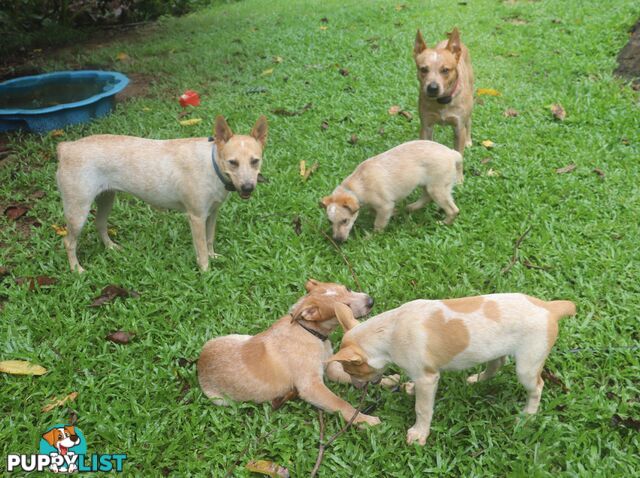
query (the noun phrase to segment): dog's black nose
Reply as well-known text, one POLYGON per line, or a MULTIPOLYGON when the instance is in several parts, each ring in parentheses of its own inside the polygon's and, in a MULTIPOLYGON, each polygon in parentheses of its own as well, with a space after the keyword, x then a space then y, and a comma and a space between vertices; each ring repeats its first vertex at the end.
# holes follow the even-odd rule
POLYGON ((433 82, 428 85, 427 86, 427 93, 430 95, 435 95, 438 93, 439 87, 438 89, 438 84, 434 82, 433 82))
POLYGON ((255 186, 251 183, 245 183, 241 185, 241 192, 245 194, 251 193, 254 190, 255 186))
POLYGON ((371 309, 372 308, 374 304, 374 300, 373 298, 369 296, 367 299, 367 307, 371 309))

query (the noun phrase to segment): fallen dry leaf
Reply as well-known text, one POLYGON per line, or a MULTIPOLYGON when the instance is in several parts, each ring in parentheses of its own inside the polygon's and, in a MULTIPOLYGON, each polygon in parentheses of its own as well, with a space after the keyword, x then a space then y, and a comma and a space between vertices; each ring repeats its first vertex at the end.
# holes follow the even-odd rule
POLYGON ((500 176, 500 173, 496 171, 491 168, 487 171, 486 175, 490 177, 496 177, 500 176))
POLYGON ((349 143, 353 145, 355 145, 358 141, 358 136, 356 134, 352 134, 349 140, 349 143))
POLYGON ((129 344, 132 339, 136 335, 125 331, 116 331, 108 334, 105 339, 117 344, 123 344, 121 345, 129 344))
POLYGON ((559 104, 553 104, 550 109, 554 117, 560 121, 563 121, 566 117, 566 113, 563 107, 559 104))
POLYGON ((29 290, 33 290, 36 288, 36 284, 39 287, 53 285, 57 282, 57 279, 47 276, 40 275, 42 276, 30 277, 19 277, 15 279, 16 284, 21 285, 28 283, 29 285, 29 290))
POLYGON ((329 127, 329 123, 326 121, 322 121, 321 125, 321 129, 323 130, 327 130, 329 127))
POLYGON ((29 206, 23 205, 19 205, 11 205, 7 207, 4 211, 5 216, 14 221, 23 216, 29 210, 29 206))
POLYGON ((479 88, 477 91, 477 96, 487 95, 488 96, 501 96, 500 92, 494 89, 490 88, 479 88))
POLYGON ((319 166, 318 162, 314 162, 312 166, 305 171, 303 177, 303 182, 306 182, 310 175, 314 173, 318 168, 319 166))
POLYGON ((48 134, 52 137, 57 137, 64 136, 65 132, 61 129, 54 129, 48 134))
POLYGON ((495 145, 495 143, 493 141, 489 140, 485 140, 480 143, 487 149, 492 149, 495 145))
POLYGON ((392 105, 388 110, 389 115, 391 115, 393 116, 398 114, 401 110, 400 106, 396 105, 392 105))
POLYGON ((273 58, 273 62, 278 64, 283 62, 283 58, 280 56, 274 56, 273 58))
POLYGON ((319 20, 323 23, 329 23, 329 21, 327 17, 323 17, 319 20))
POLYGON ((124 52, 119 52, 116 57, 117 60, 123 62, 129 61, 130 59, 129 55, 124 52))
POLYGON ((568 165, 567 166, 556 169, 555 172, 558 174, 562 174, 569 173, 575 170, 577 166, 575 163, 572 163, 568 165))
POLYGON ((306 172, 306 162, 305 160, 301 160, 299 164, 299 168, 300 176, 304 177, 306 172))
POLYGON ((183 126, 192 126, 200 123, 203 120, 200 118, 190 118, 192 119, 188 119, 179 121, 179 124, 183 126))
POLYGON ((300 216, 297 215, 293 217, 292 223, 295 234, 299 236, 301 234, 302 230, 302 222, 300 216))
POLYGON ((54 230, 56 234, 63 237, 67 235, 68 233, 66 227, 57 225, 56 224, 52 224, 51 226, 54 230))
POLYGON ((604 171, 599 168, 594 168, 593 171, 595 173, 602 179, 606 178, 604 177, 606 176, 604 171))
POLYGON ((74 401, 77 397, 79 392, 73 392, 60 399, 55 397, 51 399, 49 404, 46 405, 40 410, 44 413, 48 412, 54 409, 63 405, 69 401, 74 401))
POLYGON ((640 431, 640 420, 635 419, 630 417, 624 418, 617 414, 614 414, 611 419, 610 423, 612 427, 618 427, 622 426, 626 428, 634 429, 636 431, 640 431))
POLYGON ((31 194, 31 198, 36 199, 42 199, 46 195, 45 191, 41 190, 37 190, 32 193, 31 194))
POLYGON ((569 391, 568 387, 566 387, 566 386, 562 380, 552 373, 545 368, 545 369, 542 370, 541 374, 541 378, 544 380, 560 387, 565 393, 569 391))
POLYGON ((328 29, 328 27, 324 25, 323 25, 318 28, 323 31, 324 31, 328 29))
POLYGON ((506 117, 515 117, 519 115, 519 112, 511 107, 503 112, 503 115, 506 117))
POLYGON ((395 11, 400 11, 406 8, 406 4, 399 4, 395 5, 395 11))
POLYGON ((273 462, 264 460, 251 460, 244 466, 248 471, 268 476, 272 478, 289 478, 290 476, 289 471, 285 468, 273 462))
POLYGON ((343 77, 349 76, 349 70, 345 68, 341 68, 340 67, 339 72, 343 77))
POLYGON ((307 103, 299 110, 292 111, 284 109, 285 108, 278 108, 271 111, 275 114, 283 116, 297 116, 302 114, 308 110, 313 106, 312 103, 307 103))
POLYGON ((267 76, 272 74, 274 70, 274 68, 270 68, 265 70, 261 73, 261 76, 267 76))
POLYGON ((486 157, 481 160, 481 164, 486 164, 490 162, 492 158, 490 157, 486 157))
POLYGON ((408 121, 411 121, 413 116, 412 115, 409 111, 403 110, 404 111, 400 111, 400 115, 404 116, 408 121))
POLYGON ((6 361, 0 361, 0 372, 16 375, 35 375, 39 376, 47 373, 47 369, 41 366, 27 361, 17 360, 8 360, 6 361))
POLYGON ((110 302, 117 297, 126 298, 132 297, 134 298, 139 297, 138 293, 134 291, 129 291, 122 287, 111 284, 103 288, 100 296, 96 297, 90 305, 90 307, 98 307, 106 303, 110 302))

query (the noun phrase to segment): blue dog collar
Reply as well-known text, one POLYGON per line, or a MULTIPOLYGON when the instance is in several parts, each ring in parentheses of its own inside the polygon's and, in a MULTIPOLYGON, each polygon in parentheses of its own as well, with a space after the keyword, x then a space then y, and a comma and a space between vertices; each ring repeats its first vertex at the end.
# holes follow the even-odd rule
MULTIPOLYGON (((216 153, 217 147, 215 143, 212 148, 211 156, 212 164, 217 176, 221 181, 225 187, 226 191, 236 191, 236 189, 232 182, 226 177, 222 173, 217 162, 216 157, 216 153)), ((209 137, 208 139, 209 143, 214 141, 214 137, 209 137)))

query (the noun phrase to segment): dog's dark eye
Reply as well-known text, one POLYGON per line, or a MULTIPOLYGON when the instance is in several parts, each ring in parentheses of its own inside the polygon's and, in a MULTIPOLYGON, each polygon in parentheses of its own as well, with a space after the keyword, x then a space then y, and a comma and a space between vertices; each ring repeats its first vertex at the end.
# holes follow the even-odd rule
POLYGON ((421 67, 420 68, 421 73, 427 74, 429 72, 429 68, 425 66, 421 67))
POLYGON ((228 162, 231 167, 236 168, 240 165, 239 164, 237 160, 229 160, 228 162))
POLYGON ((444 74, 448 74, 450 71, 450 69, 445 67, 441 69, 441 73, 444 74))
POLYGON ((349 222, 347 221, 349 220, 345 219, 341 221, 340 222, 341 225, 345 225, 349 222))
POLYGON ((251 164, 253 167, 257 167, 260 162, 260 159, 258 158, 254 158, 251 160, 251 164))

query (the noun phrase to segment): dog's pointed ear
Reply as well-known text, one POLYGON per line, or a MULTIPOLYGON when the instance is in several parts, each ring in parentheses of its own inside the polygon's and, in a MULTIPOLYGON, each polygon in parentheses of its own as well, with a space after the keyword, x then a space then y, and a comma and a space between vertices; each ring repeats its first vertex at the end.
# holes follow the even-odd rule
POLYGON ((316 280, 312 278, 309 278, 305 284, 305 290, 306 288, 307 292, 311 292, 313 289, 319 285, 319 281, 316 280))
POLYGON ((342 303, 337 302, 334 306, 334 310, 337 318, 344 331, 348 331, 360 323, 356 320, 350 307, 342 303))
POLYGON ((258 118, 250 134, 254 138, 259 142, 260 142, 263 147, 265 146, 268 134, 268 125, 267 118, 263 115, 258 118))
POLYGON ((414 57, 416 57, 425 50, 427 49, 427 46, 424 40, 421 32, 418 28, 417 32, 414 45, 414 57))
POLYGON ((363 362, 363 358, 354 347, 350 346, 342 348, 335 354, 328 359, 327 362, 337 361, 343 363, 348 363, 354 365, 361 365, 363 362))
POLYGON ((54 447, 55 447, 57 430, 58 429, 54 428, 49 431, 43 434, 42 437, 48 444, 54 447))
POLYGON ((461 47, 460 33, 457 27, 453 27, 455 28, 448 34, 448 41, 446 49, 453 53, 457 61, 459 61, 462 52, 461 47))
POLYGON ((223 115, 217 115, 215 123, 215 139, 216 143, 222 145, 229 141, 229 140, 233 135, 232 131, 228 125, 223 115))
POLYGON ((325 209, 329 206, 328 205, 332 202, 332 196, 325 196, 324 199, 323 197, 319 203, 319 206, 325 209))
POLYGON ((292 315, 292 321, 302 320, 311 321, 321 321, 322 319, 319 307, 315 305, 305 305, 307 306, 302 306, 295 310, 292 315))

